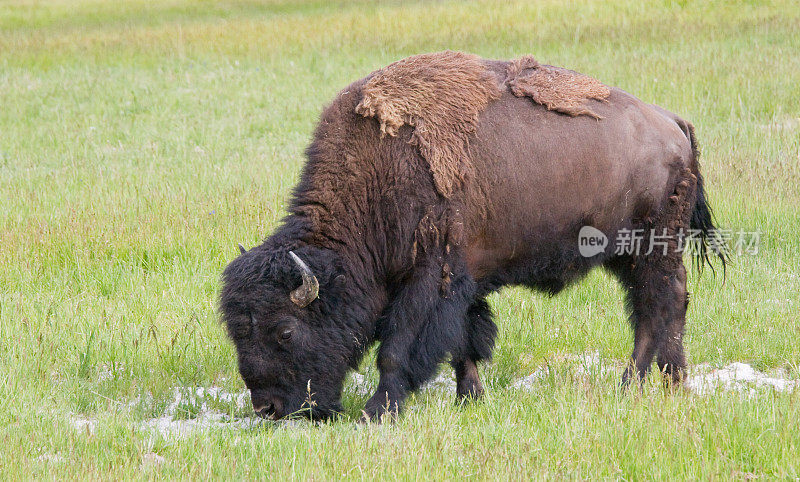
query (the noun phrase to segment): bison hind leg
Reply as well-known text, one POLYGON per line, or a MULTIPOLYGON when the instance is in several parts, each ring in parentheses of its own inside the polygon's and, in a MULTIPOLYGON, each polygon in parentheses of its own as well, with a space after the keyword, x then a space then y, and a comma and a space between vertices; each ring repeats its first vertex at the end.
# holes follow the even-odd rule
POLYGON ((669 381, 679 383, 682 379, 686 364, 683 345, 683 336, 686 308, 686 272, 682 263, 673 269, 667 268, 666 263, 626 259, 619 259, 618 264, 610 266, 612 270, 620 279, 627 290, 626 304, 630 313, 630 319, 634 333, 634 346, 629 363, 622 377, 622 386, 626 387, 635 381, 641 383, 647 375, 655 356, 660 370, 669 381))
POLYGON ((484 390, 477 367, 476 361, 468 358, 460 360, 453 360, 451 363, 454 369, 456 377, 456 393, 458 401, 477 400, 483 396, 484 390))
POLYGON ((479 361, 491 359, 492 352, 497 332, 497 328, 493 320, 491 309, 485 299, 481 297, 475 300, 468 310, 466 327, 467 335, 466 345, 460 354, 454 354, 451 364, 455 370, 457 400, 479 399, 483 394, 484 390, 477 367, 479 361))
POLYGON ((664 207, 656 218, 645 227, 645 238, 641 253, 613 258, 606 265, 620 280, 627 290, 627 303, 634 332, 634 347, 630 362, 623 376, 623 386, 627 386, 635 379, 641 381, 645 378, 655 355, 660 370, 669 384, 681 384, 686 366, 683 338, 688 296, 686 287, 687 275, 682 256, 683 235, 689 230, 689 222, 695 198, 696 178, 685 168, 678 177, 674 191, 666 201, 664 207), (654 236, 660 236, 658 244, 648 245, 653 239, 650 229, 654 236))

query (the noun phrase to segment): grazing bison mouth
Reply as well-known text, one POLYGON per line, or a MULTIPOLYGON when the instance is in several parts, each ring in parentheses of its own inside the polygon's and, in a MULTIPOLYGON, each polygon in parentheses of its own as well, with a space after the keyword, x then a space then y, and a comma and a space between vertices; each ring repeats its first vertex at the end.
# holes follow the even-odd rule
POLYGON ((251 390, 251 399, 255 413, 261 418, 270 419, 279 419, 285 415, 285 406, 282 400, 278 397, 269 395, 269 394, 262 390, 251 390))
POLYGON ((288 402, 283 398, 269 393, 263 390, 251 390, 251 397, 253 408, 257 416, 264 419, 273 420, 277 420, 287 418, 306 418, 310 420, 327 420, 339 415, 342 411, 342 407, 340 402, 327 403, 308 397, 304 399, 294 400, 288 402))

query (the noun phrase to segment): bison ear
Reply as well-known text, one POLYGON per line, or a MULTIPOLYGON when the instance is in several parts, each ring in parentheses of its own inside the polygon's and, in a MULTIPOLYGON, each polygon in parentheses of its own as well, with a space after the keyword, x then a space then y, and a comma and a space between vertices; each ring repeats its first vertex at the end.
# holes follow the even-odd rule
POLYGON ((246 253, 246 249, 244 248, 242 244, 238 244, 239 249, 241 254, 242 254, 246 253))

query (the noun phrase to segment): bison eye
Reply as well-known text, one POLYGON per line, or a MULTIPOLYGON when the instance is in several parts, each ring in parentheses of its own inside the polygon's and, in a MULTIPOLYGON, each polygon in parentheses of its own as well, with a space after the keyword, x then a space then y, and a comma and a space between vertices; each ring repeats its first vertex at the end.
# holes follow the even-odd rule
POLYGON ((292 330, 288 329, 286 329, 282 331, 279 336, 281 340, 285 341, 290 339, 292 335, 292 330))

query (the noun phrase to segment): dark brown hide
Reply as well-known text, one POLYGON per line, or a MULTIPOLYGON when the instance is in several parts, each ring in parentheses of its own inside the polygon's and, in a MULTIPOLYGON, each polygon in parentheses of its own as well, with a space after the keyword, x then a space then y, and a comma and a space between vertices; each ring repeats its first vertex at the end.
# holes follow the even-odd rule
MULTIPOLYGON (((468 189, 466 203, 472 206, 486 204, 488 192, 491 197, 488 218, 467 215, 467 259, 471 274, 479 280, 507 267, 510 261, 541 256, 536 250, 548 245, 547 239, 565 240, 569 235, 577 246, 577 228, 586 224, 610 233, 642 221, 643 213, 657 212, 662 206, 680 170, 685 167, 696 169, 691 144, 676 123, 653 108, 621 90, 613 88, 606 102, 591 101, 588 105, 602 117, 602 122, 587 116, 571 117, 557 114, 507 92, 497 101, 490 104, 482 115, 471 149, 476 175, 475 185, 468 189)), ((563 281, 568 281, 579 266, 564 266, 563 281)))

